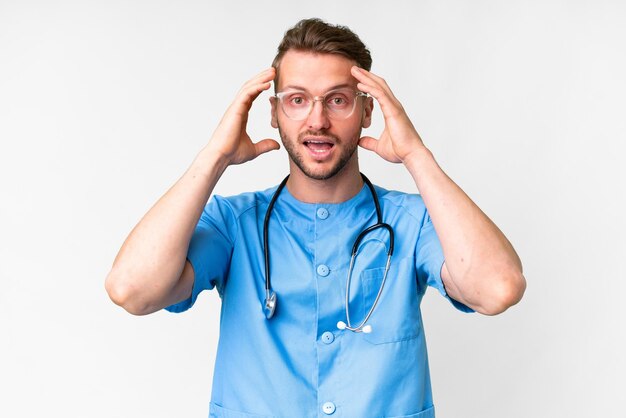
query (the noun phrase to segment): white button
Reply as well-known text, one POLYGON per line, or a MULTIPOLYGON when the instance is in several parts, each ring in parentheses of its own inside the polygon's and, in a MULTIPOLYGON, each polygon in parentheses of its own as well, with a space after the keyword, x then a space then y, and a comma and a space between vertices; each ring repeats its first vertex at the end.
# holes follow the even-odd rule
POLYGON ((336 408, 333 402, 327 402, 323 404, 322 409, 325 414, 330 415, 334 413, 336 408))
POLYGON ((319 218, 323 220, 328 218, 329 214, 328 210, 325 208, 318 208, 316 213, 319 218))
POLYGON ((329 269, 326 265, 322 264, 319 264, 317 268, 317 273, 321 276, 326 277, 329 273, 329 269))
POLYGON ((334 336, 332 332, 327 332, 324 332, 321 337, 322 341, 326 344, 331 344, 334 340, 334 336))

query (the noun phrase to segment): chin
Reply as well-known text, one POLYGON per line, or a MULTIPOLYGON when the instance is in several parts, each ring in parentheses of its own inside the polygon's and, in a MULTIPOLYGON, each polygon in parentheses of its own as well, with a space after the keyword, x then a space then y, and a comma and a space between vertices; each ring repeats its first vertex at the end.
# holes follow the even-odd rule
POLYGON ((327 180, 333 178, 345 168, 346 164, 340 161, 329 167, 323 167, 313 162, 308 165, 301 161, 293 160, 303 174, 309 178, 316 180, 327 180))
POLYGON ((317 160, 304 149, 304 145, 300 145, 298 141, 291 141, 279 127, 279 132, 283 143, 291 161, 306 177, 316 180, 327 180, 333 178, 345 168, 350 165, 353 158, 356 158, 357 142, 355 141, 353 145, 348 147, 338 147, 330 157, 322 160, 317 160))

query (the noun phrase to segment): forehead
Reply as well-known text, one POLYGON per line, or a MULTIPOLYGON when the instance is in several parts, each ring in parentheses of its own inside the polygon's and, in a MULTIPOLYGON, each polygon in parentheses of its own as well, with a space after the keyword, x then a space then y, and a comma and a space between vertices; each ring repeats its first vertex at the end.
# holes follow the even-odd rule
POLYGON ((350 72, 351 67, 356 64, 355 62, 341 55, 306 52, 290 50, 283 56, 279 66, 279 70, 278 91, 288 88, 300 88, 315 94, 322 93, 339 86, 349 86, 356 87, 357 82, 350 72))

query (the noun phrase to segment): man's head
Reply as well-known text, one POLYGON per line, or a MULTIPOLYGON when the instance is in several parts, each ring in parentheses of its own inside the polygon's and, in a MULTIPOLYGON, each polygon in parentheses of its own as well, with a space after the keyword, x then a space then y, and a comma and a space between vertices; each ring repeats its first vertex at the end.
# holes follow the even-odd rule
POLYGON ((332 25, 316 18, 301 20, 293 27, 287 31, 278 47, 277 53, 271 65, 276 68, 275 89, 278 82, 281 61, 286 52, 290 50, 320 54, 336 54, 341 55, 356 63, 354 64, 369 71, 372 64, 371 53, 357 35, 346 26, 332 25))
POLYGON ((299 22, 286 32, 272 65, 276 68, 274 87, 278 97, 271 97, 272 109, 272 126, 279 129, 281 137, 292 163, 292 173, 296 167, 309 178, 326 179, 333 177, 348 165, 358 171, 356 150, 362 128, 370 125, 373 100, 358 93, 356 78, 351 75, 350 68, 356 65, 369 71, 372 61, 369 51, 357 36, 346 27, 330 25, 318 19, 307 19, 299 22), (307 108, 295 115, 285 108, 286 103, 303 104, 307 108), (343 102, 354 105, 353 112, 341 111, 340 106, 343 102))

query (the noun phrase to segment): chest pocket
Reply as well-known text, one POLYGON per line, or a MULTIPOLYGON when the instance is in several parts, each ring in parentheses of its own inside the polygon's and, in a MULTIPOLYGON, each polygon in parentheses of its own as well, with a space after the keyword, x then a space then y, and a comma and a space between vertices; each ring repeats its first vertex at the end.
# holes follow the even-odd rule
MULTIPOLYGON (((390 268, 379 301, 367 323, 373 328, 370 334, 363 333, 363 338, 371 344, 381 344, 398 342, 415 338, 421 333, 422 327, 419 307, 421 296, 418 292, 413 258, 409 257, 397 260, 394 255, 391 260, 390 268)), ((362 288, 362 304, 359 310, 360 318, 364 318, 376 299, 384 276, 384 267, 364 269, 359 277, 362 288)))

